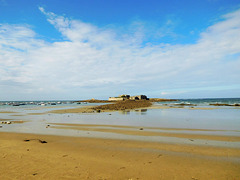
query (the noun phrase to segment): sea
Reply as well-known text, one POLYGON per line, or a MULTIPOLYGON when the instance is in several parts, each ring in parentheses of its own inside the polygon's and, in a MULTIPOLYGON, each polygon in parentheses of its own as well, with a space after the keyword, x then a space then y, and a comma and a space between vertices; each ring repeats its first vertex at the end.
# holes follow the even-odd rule
MULTIPOLYGON (((199 99, 178 99, 177 103, 186 103, 195 104, 199 106, 210 106, 210 104, 230 104, 228 105, 240 104, 240 98, 203 98, 199 99)), ((163 103, 165 102, 160 102, 163 103)))
MULTIPOLYGON (((169 101, 157 102, 160 104, 170 104, 174 103, 177 104, 181 103, 190 104, 195 104, 199 106, 212 106, 209 104, 227 104, 231 105, 238 104, 240 105, 240 98, 202 98, 198 99, 177 99, 177 101, 169 101)), ((4 107, 2 106, 8 106, 6 107, 13 106, 20 106, 27 105, 27 107, 38 105, 44 105, 42 104, 50 105, 52 104, 57 106, 61 106, 69 104, 74 105, 78 104, 77 103, 76 101, 68 100, 63 100, 65 101, 59 100, 51 101, 45 100, 47 101, 0 101, 0 108, 4 107)), ((80 104, 84 104, 86 103, 82 103, 80 104)))
MULTIPOLYGON (((168 142, 201 143, 206 144, 206 142, 198 141, 192 141, 175 138, 168 138, 149 136, 138 136, 115 133, 111 132, 90 131, 82 130, 58 128, 51 128, 53 123, 57 126, 57 124, 80 125, 91 126, 95 125, 101 128, 136 130, 142 128, 146 131, 151 131, 159 132, 197 134, 227 136, 240 136, 240 105, 240 98, 219 98, 217 99, 180 99, 177 101, 158 102, 154 103, 154 108, 142 108, 135 110, 129 110, 112 112, 90 113, 71 113, 59 114, 51 113, 52 110, 66 109, 89 106, 101 105, 101 103, 79 103, 72 101, 0 101, 0 132, 7 132, 28 133, 71 136, 90 137, 140 140, 168 142), (7 122, 13 122, 8 125, 7 122)), ((219 146, 229 146, 240 147, 240 142, 226 142, 222 143, 208 140, 208 144, 213 144, 220 143, 219 146)))

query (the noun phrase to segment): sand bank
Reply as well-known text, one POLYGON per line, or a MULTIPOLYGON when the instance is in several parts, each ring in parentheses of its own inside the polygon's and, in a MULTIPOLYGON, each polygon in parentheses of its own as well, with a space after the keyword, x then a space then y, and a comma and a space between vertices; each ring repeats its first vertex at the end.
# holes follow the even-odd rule
POLYGON ((97 179, 196 179, 240 179, 240 162, 239 164, 240 153, 239 149, 229 148, 204 147, 196 146, 188 146, 180 145, 142 142, 121 140, 97 139, 40 135, 7 133, 0 133, 0 164, 1 168, 0 179, 97 179), (40 143, 44 141, 48 143, 40 143))
POLYGON ((126 110, 130 110, 139 108, 143 108, 152 106, 152 103, 149 101, 145 100, 141 100, 137 101, 128 100, 126 101, 113 102, 110 104, 108 104, 96 106, 91 106, 69 109, 63 109, 50 111, 47 113, 57 113, 61 114, 66 113, 86 113, 103 112, 120 111, 126 110))
POLYGON ((16 113, 18 112, 8 111, 0 111, 0 113, 16 113))
MULTIPOLYGON (((216 107, 192 107, 174 106, 154 105, 152 105, 145 107, 137 107, 139 106, 129 108, 129 109, 126 107, 122 108, 121 106, 116 106, 118 107, 113 106, 112 108, 109 108, 110 104, 109 105, 95 106, 80 107, 76 108, 68 109, 62 109, 49 111, 46 113, 55 113, 59 114, 70 113, 95 113, 98 111, 96 110, 101 110, 101 112, 107 112, 118 111, 133 110, 137 111, 143 109, 162 109, 179 108, 187 108, 193 110, 213 110, 218 108, 216 107)), ((32 115, 37 115, 36 113, 32 113, 32 115)), ((44 113, 39 113, 38 115, 42 114, 46 114, 44 113)), ((116 104, 111 104, 114 105, 116 104)))
MULTIPOLYGON (((142 128, 143 127, 127 126, 119 126, 101 125, 97 125, 77 124, 57 123, 49 123, 51 128, 64 129, 68 129, 86 131, 91 131, 106 132, 122 134, 128 135, 147 136, 156 136, 173 137, 189 139, 192 141, 195 139, 214 140, 219 141, 240 142, 240 137, 238 136, 228 136, 214 135, 194 134, 197 129, 192 129, 194 130, 188 129, 178 129, 176 130, 179 131, 184 131, 184 130, 189 132, 193 131, 190 134, 178 132, 174 133, 172 132, 157 132, 153 130, 171 130, 175 131, 176 129, 177 128, 150 128, 146 127, 142 128), (56 125, 58 126, 53 126, 56 125)), ((202 131, 206 131, 208 130, 204 130, 202 131)), ((215 130, 211 130, 209 131, 213 131, 215 130)), ((202 130, 197 130, 200 131, 202 130)))
POLYGON ((88 106, 86 107, 81 107, 79 108, 80 107, 77 108, 67 109, 53 110, 46 113, 55 113, 59 114, 70 113, 91 113, 95 111, 92 109, 94 106, 88 106))

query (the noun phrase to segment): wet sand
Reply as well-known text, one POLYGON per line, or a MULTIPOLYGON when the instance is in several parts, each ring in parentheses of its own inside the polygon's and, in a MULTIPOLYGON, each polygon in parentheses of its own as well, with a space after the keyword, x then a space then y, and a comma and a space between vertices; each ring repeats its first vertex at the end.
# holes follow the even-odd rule
POLYGON ((195 146, 175 144, 169 144, 149 142, 122 140, 101 139, 87 138, 27 134, 5 133, 0 133, 0 166, 1 168, 0 179, 94 179, 181 179, 189 179, 193 180, 200 179, 240 179, 240 149, 236 148, 224 148, 200 146, 195 146), (48 143, 40 143, 44 141, 48 143))
POLYGON ((0 113, 7 113, 5 114, 12 113, 16 113, 18 112, 8 111, 0 111, 0 113))
MULTIPOLYGON (((147 136, 156 136, 173 137, 189 139, 192 141, 195 139, 214 140, 219 141, 240 142, 240 137, 238 136, 231 136, 211 135, 197 134, 193 134, 196 129, 190 130, 192 129, 187 129, 189 131, 193 133, 191 134, 177 132, 177 133, 164 132, 160 132, 150 131, 153 130, 166 130, 167 128, 151 128, 145 127, 123 126, 118 126, 98 125, 77 124, 57 123, 48 123, 51 124, 50 128, 64 129, 68 129, 86 131, 91 131, 106 132, 122 134, 128 135, 147 136), (56 126, 53 125, 58 125, 56 126)), ((177 128, 168 128, 169 131, 170 130, 177 130, 175 129, 177 128)), ((182 131, 186 130, 186 129, 177 129, 178 131, 182 131)), ((202 131, 206 131, 208 130, 204 130, 202 131)), ((197 130, 200 131, 202 130, 197 130)))
MULTIPOLYGON (((240 142, 240 136, 208 135, 217 131, 231 131, 238 132, 238 130, 192 129, 178 128, 144 127, 117 125, 74 124, 69 123, 53 123, 54 121, 50 121, 44 124, 44 130, 46 124, 46 130, 57 131, 59 128, 65 131, 71 130, 89 132, 102 132, 111 134, 136 136, 143 137, 157 136, 166 139, 170 137, 185 139, 191 143, 185 144, 178 141, 173 143, 168 141, 160 142, 124 139, 111 139, 79 137, 72 137, 45 135, 0 132, 0 166, 1 168, 0 179, 86 179, 114 179, 118 180, 155 179, 197 180, 204 179, 240 179, 240 149, 239 145, 235 147, 224 146, 220 147, 213 145, 199 145, 196 140, 213 140, 223 143, 236 143, 240 142), (188 134, 184 131, 193 132, 188 134), (202 131, 203 133, 197 134, 202 131)), ((93 113, 92 105, 81 108, 63 109, 44 112, 27 113, 26 115, 39 115, 51 113, 63 114, 70 113, 93 113)), ((190 107, 177 107, 161 106, 160 105, 143 108, 146 109, 155 108, 159 109, 163 108, 192 108, 190 107)), ((21 120, 12 123, 24 123, 27 121, 21 120)), ((217 107, 205 109, 204 110, 216 109, 217 107)), ((134 111, 141 111, 141 108, 133 110, 134 111)), ((7 111, 2 113, 16 113, 7 111)), ((0 120, 5 121, 8 117, 0 120)), ((193 110, 200 108, 194 107, 193 110)))
POLYGON ((71 113, 91 113, 95 111, 92 109, 94 106, 86 106, 88 107, 84 107, 69 109, 67 109, 53 110, 46 113, 56 113, 60 114, 71 113))

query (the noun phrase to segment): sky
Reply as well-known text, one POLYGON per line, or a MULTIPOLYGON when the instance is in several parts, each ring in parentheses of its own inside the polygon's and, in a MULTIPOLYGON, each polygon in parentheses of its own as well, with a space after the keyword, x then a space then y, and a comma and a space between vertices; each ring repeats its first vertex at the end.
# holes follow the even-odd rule
POLYGON ((240 97, 240 0, 148 0, 123 0, 119 1, 109 0, 61 0, 0 0, 0 101, 29 100, 74 100, 94 98, 99 99, 106 99, 110 96, 117 96, 121 94, 139 95, 144 94, 150 97, 167 98, 229 98, 240 97))

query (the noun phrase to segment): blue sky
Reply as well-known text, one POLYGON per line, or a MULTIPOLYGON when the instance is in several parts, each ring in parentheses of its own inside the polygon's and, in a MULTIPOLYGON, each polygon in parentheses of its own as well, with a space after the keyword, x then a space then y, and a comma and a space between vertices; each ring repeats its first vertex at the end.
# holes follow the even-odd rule
POLYGON ((153 0, 146 1, 140 0, 123 0, 119 1, 107 0, 70 0, 66 1, 48 0, 0 0, 0 100, 31 100, 100 98, 105 99, 109 96, 114 96, 125 93, 130 94, 145 94, 151 97, 172 98, 203 98, 226 97, 240 97, 240 42, 236 41, 240 38, 240 0, 191 0, 173 1, 153 0))

